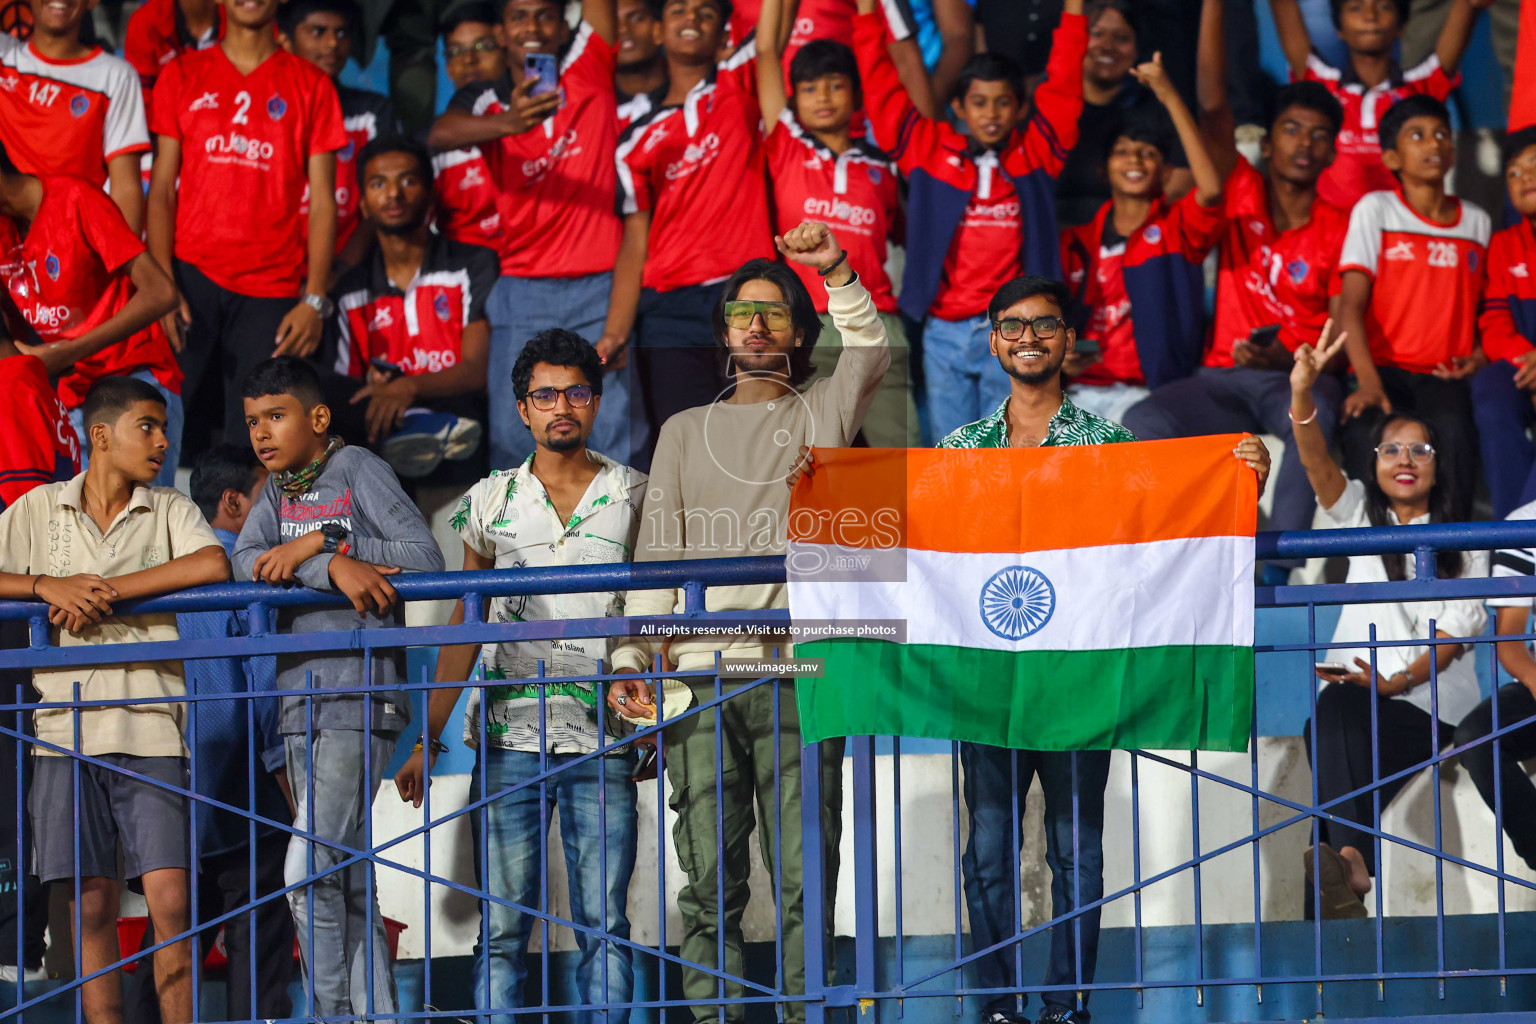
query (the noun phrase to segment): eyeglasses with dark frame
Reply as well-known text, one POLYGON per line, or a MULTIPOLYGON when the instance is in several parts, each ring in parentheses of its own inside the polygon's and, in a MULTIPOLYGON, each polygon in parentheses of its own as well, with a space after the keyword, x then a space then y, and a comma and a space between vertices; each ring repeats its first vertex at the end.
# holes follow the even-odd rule
POLYGON ((590 385, 581 384, 562 388, 541 388, 528 392, 527 398, 538 411, 551 411, 557 406, 560 395, 564 395, 571 408, 584 408, 591 403, 594 392, 590 385))
POLYGON ((1035 336, 1042 340, 1054 337, 1057 332, 1066 326, 1064 319, 1058 316, 1044 315, 1032 318, 1010 317, 991 321, 993 327, 1005 341, 1016 341, 1022 339, 1027 328, 1032 329, 1035 336))
POLYGON ((1406 444, 1398 442, 1385 442, 1373 449, 1378 457, 1389 462, 1396 460, 1406 450, 1412 464, 1426 463, 1431 461, 1436 457, 1436 452, 1433 446, 1427 443, 1418 443, 1406 444))

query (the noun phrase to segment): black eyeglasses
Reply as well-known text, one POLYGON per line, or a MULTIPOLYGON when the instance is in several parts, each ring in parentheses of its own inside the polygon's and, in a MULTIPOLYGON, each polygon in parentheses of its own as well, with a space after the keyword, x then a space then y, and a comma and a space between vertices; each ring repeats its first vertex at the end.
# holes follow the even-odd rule
POLYGON ((471 53, 479 54, 488 53, 502 48, 503 47, 492 38, 483 38, 469 45, 460 45, 446 46, 444 52, 445 59, 450 62, 454 61, 471 53))
POLYGON ((566 388, 541 388, 529 392, 526 397, 538 411, 551 411, 557 406, 560 395, 564 395, 571 408, 584 408, 590 404, 594 393, 590 385, 574 385, 566 388))
POLYGON ((1399 458, 1405 450, 1408 454, 1410 462, 1414 464, 1428 462, 1434 459, 1436 453, 1432 445, 1425 443, 1404 444, 1397 442, 1385 442, 1374 449, 1379 458, 1390 462, 1399 458))
POLYGON ((1030 318, 1010 317, 992 321, 992 326, 1005 341, 1016 341, 1024 337, 1026 328, 1032 329, 1036 338, 1043 340, 1051 338, 1061 329, 1065 327, 1065 322, 1061 317, 1046 315, 1030 318))

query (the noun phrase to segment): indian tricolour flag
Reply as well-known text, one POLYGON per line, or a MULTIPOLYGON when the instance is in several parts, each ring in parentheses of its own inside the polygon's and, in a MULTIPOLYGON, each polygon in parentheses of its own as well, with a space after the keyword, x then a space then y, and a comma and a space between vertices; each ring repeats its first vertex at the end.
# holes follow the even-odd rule
POLYGON ((1250 732, 1254 670, 1253 568, 1257 494, 1255 475, 1232 454, 1238 434, 1185 440, 1038 449, 817 449, 818 470, 795 487, 791 508, 788 557, 790 608, 797 627, 833 620, 845 636, 796 644, 795 657, 824 659, 824 676, 798 681, 799 717, 806 742, 833 736, 881 734, 956 739, 1023 749, 1059 750, 1116 748, 1246 750, 1250 732))

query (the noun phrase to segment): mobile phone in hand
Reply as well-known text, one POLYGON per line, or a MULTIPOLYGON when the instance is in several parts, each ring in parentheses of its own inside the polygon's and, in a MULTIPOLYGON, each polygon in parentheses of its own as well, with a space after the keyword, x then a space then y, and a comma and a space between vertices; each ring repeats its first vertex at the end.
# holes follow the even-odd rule
POLYGON ((371 367, 392 378, 404 376, 404 370, 399 366, 379 357, 373 357, 369 362, 371 367))
POLYGON ((1258 327, 1253 329, 1247 339, 1247 344, 1256 347, 1266 347, 1275 342, 1280 328, 1279 324, 1258 327))
POLYGON ((1090 359, 1098 359, 1102 353, 1097 339, 1078 337, 1074 343, 1073 354, 1090 359))
POLYGON ((1325 673, 1341 675, 1348 674, 1349 670, 1344 664, 1331 662, 1316 662, 1314 666, 1317 671, 1325 673))
POLYGON ((529 92, 529 96, 539 96, 555 91, 558 87, 558 64, 555 56, 551 54, 531 53, 524 56, 524 76, 537 79, 529 92))

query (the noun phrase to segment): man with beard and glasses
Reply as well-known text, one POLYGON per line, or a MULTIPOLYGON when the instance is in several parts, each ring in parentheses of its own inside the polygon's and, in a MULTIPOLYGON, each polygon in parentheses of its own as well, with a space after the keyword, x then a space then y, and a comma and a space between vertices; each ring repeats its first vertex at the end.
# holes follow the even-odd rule
POLYGON ((445 460, 465 460, 475 452, 483 431, 483 403, 490 331, 485 305, 499 274, 496 253, 483 247, 454 241, 431 232, 428 219, 434 202, 431 159, 424 145, 405 136, 379 137, 364 147, 357 160, 361 215, 376 229, 379 244, 368 259, 342 276, 335 289, 336 319, 334 370, 323 382, 336 429, 350 441, 372 445, 401 477, 426 477, 445 460))
MULTIPOLYGON (((969 815, 969 841, 961 862, 974 950, 986 949, 1019 934, 1017 869, 1025 798, 1034 776, 1039 775, 1045 802, 1046 860, 1052 872, 1052 917, 1057 918, 1102 898, 1104 794, 1111 760, 1111 751, 1025 751, 961 742, 965 802, 969 815)), ((1131 442, 1137 439, 1123 426, 1078 408, 1062 391, 1062 366, 1074 349, 1077 333, 1065 323, 1071 293, 1064 283, 1038 276, 1021 276, 1000 287, 989 304, 990 350, 1010 379, 1010 394, 990 416, 955 430, 937 443, 940 448, 1043 447, 1131 442)), ((1096 908, 1052 929, 1048 967, 1041 1024, 1087 1021, 1087 993, 1060 987, 1094 982, 1101 912, 1096 908)), ((982 1024, 1015 1024, 1026 1020, 1013 994, 1023 983, 1015 968, 1016 949, 1009 943, 977 960, 979 988, 996 993, 982 1008, 982 1024)), ((1259 474, 1261 492, 1270 461, 1263 444, 1250 434, 1233 451, 1259 474)))
MULTIPOLYGON (((499 898, 524 907, 537 905, 550 813, 558 806, 578 948, 577 981, 583 1005, 615 1004, 600 1016, 610 1024, 626 1023, 634 983, 626 900, 637 852, 636 758, 632 746, 591 758, 600 745, 612 744, 617 722, 603 717, 602 690, 583 678, 601 672, 614 640, 559 636, 551 639, 441 648, 436 670, 438 682, 463 684, 480 660, 487 686, 473 688, 465 716, 464 741, 479 752, 470 800, 490 797, 484 816, 472 815, 476 848, 489 851, 476 883, 499 898), (541 686, 530 679, 542 675, 566 679, 541 686), (545 784, 519 786, 549 772, 545 784)), ((465 493, 449 524, 463 537, 465 571, 629 562, 637 543, 646 476, 587 447, 602 400, 604 377, 597 349, 574 332, 558 328, 540 332, 522 346, 509 383, 536 450, 516 468, 496 471, 465 493)), ((483 903, 484 930, 475 950, 475 1006, 504 1014, 524 1005, 525 955, 536 917, 513 906, 483 903)), ((626 611, 622 591, 497 597, 485 622, 614 617, 626 611)), ((458 684, 430 692, 424 743, 395 777, 401 798, 422 806, 427 768, 444 746, 439 738, 460 696, 458 684)), ((463 601, 456 604, 450 623, 464 622, 463 601)), ((582 1024, 599 1019, 596 1010, 576 1014, 582 1024)))

